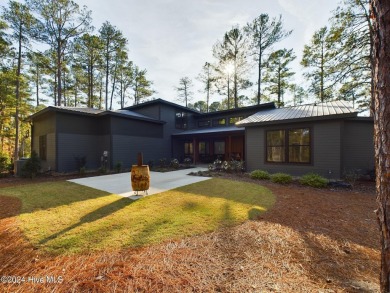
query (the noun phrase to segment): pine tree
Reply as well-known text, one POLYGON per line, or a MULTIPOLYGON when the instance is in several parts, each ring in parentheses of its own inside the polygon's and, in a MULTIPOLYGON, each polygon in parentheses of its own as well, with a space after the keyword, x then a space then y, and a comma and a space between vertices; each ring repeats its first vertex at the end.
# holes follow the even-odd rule
POLYGON ((279 107, 284 105, 283 96, 285 92, 287 92, 290 87, 290 79, 295 73, 291 71, 290 64, 296 57, 293 52, 293 50, 282 49, 271 53, 266 63, 267 65, 267 71, 264 78, 264 82, 268 85, 266 89, 270 94, 277 94, 277 106, 279 107))
POLYGON ((333 78, 340 86, 338 95, 340 99, 351 101, 362 109, 366 109, 370 108, 372 91, 372 50, 373 36, 371 19, 369 9, 369 0, 344 0, 340 6, 335 10, 330 20, 331 24, 329 38, 332 43, 332 49, 336 55, 336 60, 333 71, 333 78))
POLYGON ((44 29, 41 36, 41 40, 49 45, 51 48, 55 58, 55 67, 56 73, 55 82, 57 105, 60 106, 63 102, 62 96, 63 92, 62 85, 63 75, 62 71, 64 67, 64 57, 67 51, 69 50, 71 41, 76 37, 90 30, 91 12, 87 10, 85 5, 82 10, 76 2, 69 0, 58 0, 54 1, 50 0, 29 0, 29 6, 35 11, 36 11, 42 20, 43 27, 44 29))
POLYGON ((311 83, 311 88, 308 90, 317 97, 319 101, 323 102, 332 98, 335 91, 335 83, 333 80, 332 75, 334 71, 335 54, 334 50, 330 50, 333 42, 329 41, 328 28, 324 27, 315 32, 309 45, 304 46, 303 56, 300 64, 307 70, 304 75, 311 83))
POLYGON ((12 32, 11 37, 17 44, 17 56, 15 93, 15 122, 14 167, 15 175, 17 171, 17 161, 19 158, 19 148, 20 108, 22 104, 21 96, 22 66, 22 55, 23 51, 22 47, 29 44, 29 38, 32 34, 32 29, 37 23, 37 19, 32 15, 28 6, 15 1, 9 1, 9 8, 4 9, 3 17, 9 25, 12 32))
POLYGON ((257 96, 257 104, 260 104, 261 100, 261 95, 262 71, 264 67, 263 60, 266 55, 268 50, 271 49, 274 44, 282 40, 290 35, 293 31, 284 31, 283 26, 282 17, 269 19, 268 14, 262 14, 249 23, 245 26, 245 33, 249 36, 250 42, 250 46, 252 53, 255 57, 255 60, 257 64, 258 72, 258 78, 257 85, 258 83, 257 96))
POLYGON ((228 106, 230 109, 230 80, 232 83, 232 95, 234 104, 234 108, 238 108, 240 96, 238 91, 249 88, 252 85, 248 78, 249 70, 249 65, 247 60, 248 48, 248 40, 239 27, 233 27, 231 30, 225 33, 223 40, 216 43, 213 48, 213 55, 218 61, 216 69, 220 76, 219 77, 220 80, 227 80, 227 94, 228 106))
MULTIPOLYGON (((118 61, 127 44, 127 39, 123 37, 123 33, 114 26, 108 22, 105 22, 100 29, 100 37, 103 42, 103 49, 105 76, 105 109, 108 109, 109 83, 110 77, 114 82, 115 78, 118 61)), ((112 108, 112 99, 111 97, 110 108, 112 108)), ((115 84, 111 92, 112 97, 112 92, 115 86, 115 84)))
POLYGON ((134 66, 134 81, 132 85, 132 88, 134 92, 134 105, 136 105, 140 103, 142 99, 149 97, 155 93, 155 92, 151 87, 153 83, 152 81, 147 80, 146 75, 147 72, 146 69, 142 70, 140 70, 138 66, 134 66))
POLYGON ((390 62, 390 56, 388 50, 390 43, 390 13, 390 2, 386 0, 373 0, 371 3, 371 9, 373 20, 373 60, 374 102, 374 135, 375 149, 376 171, 376 185, 378 210, 376 210, 380 231, 381 257, 380 289, 382 293, 390 292, 390 229, 389 225, 390 211, 390 186, 389 182, 390 166, 390 158, 389 154, 390 142, 390 131, 389 127, 390 123, 390 70, 389 66, 390 62))
POLYGON ((185 106, 188 107, 188 102, 192 100, 193 96, 193 92, 192 90, 193 84, 192 80, 188 77, 184 77, 179 80, 179 86, 175 88, 177 92, 179 101, 185 103, 185 106))

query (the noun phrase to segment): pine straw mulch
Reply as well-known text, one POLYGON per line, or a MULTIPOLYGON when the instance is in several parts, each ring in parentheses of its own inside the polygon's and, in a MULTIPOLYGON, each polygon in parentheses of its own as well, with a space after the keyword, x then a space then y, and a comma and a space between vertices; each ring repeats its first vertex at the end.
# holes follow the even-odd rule
POLYGON ((164 243, 144 248, 97 252, 86 255, 52 256, 42 254, 28 243, 19 229, 15 216, 20 209, 20 202, 14 198, 0 196, 0 275, 26 277, 23 284, 0 284, 1 291, 12 292, 281 292, 379 292, 379 234, 374 213, 375 195, 371 188, 363 188, 364 192, 324 190, 295 186, 284 186, 261 182, 277 195, 277 202, 273 208, 256 221, 248 221, 239 226, 221 229, 212 233, 164 243), (63 277, 61 284, 50 284, 45 280, 46 276, 63 277), (27 277, 44 278, 44 284, 35 283, 27 277))

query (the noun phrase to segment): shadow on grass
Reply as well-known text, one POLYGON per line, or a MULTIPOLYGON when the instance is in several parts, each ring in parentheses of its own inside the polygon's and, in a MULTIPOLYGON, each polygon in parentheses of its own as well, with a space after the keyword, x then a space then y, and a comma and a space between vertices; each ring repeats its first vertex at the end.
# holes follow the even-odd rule
POLYGON ((62 230, 43 239, 38 244, 45 244, 50 241, 76 228, 84 224, 91 223, 101 219, 114 213, 122 209, 135 202, 133 200, 127 198, 123 198, 111 203, 83 216, 78 223, 76 223, 62 230))
POLYGON ((38 210, 44 210, 57 207, 63 205, 68 205, 72 203, 93 199, 109 195, 109 193, 66 181, 57 181, 53 182, 47 182, 1 188, 0 191, 2 195, 9 196, 20 199, 22 203, 21 213, 29 213, 38 210))

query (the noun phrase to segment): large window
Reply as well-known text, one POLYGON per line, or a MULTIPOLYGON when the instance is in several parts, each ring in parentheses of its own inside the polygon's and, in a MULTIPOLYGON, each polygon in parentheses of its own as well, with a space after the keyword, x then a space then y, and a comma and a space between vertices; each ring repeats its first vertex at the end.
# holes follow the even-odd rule
POLYGON ((41 136, 39 136, 39 158, 42 160, 46 160, 47 156, 47 136, 45 135, 41 136))
POLYGON ((188 114, 185 112, 176 112, 175 117, 175 125, 176 129, 187 129, 188 125, 188 114))
POLYGON ((190 156, 193 155, 193 143, 191 142, 185 142, 184 145, 184 153, 186 156, 190 156))
POLYGON ((309 128, 303 128, 301 129, 292 129, 267 131, 266 136, 266 141, 267 151, 266 158, 267 162, 284 163, 311 163, 311 137, 309 128))

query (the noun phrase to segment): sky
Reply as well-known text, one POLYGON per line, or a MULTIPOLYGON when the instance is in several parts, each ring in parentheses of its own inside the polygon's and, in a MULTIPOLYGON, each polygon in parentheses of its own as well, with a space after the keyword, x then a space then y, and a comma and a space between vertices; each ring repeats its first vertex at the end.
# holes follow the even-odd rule
MULTIPOLYGON (((277 17, 282 14, 285 30, 293 30, 291 36, 276 45, 275 49, 284 48, 293 49, 297 57, 293 64, 293 68, 297 73, 295 79, 299 84, 303 82, 301 75, 302 69, 299 63, 304 45, 309 43, 311 37, 315 31, 327 24, 332 10, 336 9, 339 0, 190 0, 76 0, 80 6, 85 6, 92 11, 92 19, 96 34, 103 22, 107 21, 118 28, 128 40, 129 56, 132 61, 141 68, 146 69, 148 79, 153 80, 153 88, 158 92, 153 96, 177 103, 177 93, 175 89, 179 84, 180 78, 187 76, 193 80, 194 86, 194 101, 205 99, 205 95, 199 92, 201 85, 196 79, 206 61, 211 63, 215 61, 212 56, 212 47, 218 40, 222 40, 223 34, 236 25, 243 26, 265 12, 271 17, 277 17)), ((6 5, 7 1, 0 0, 0 5, 6 5)), ((257 77, 254 72, 252 80, 256 81, 257 77)), ((218 96, 214 95, 212 100, 218 100, 218 96)), ((252 91, 257 90, 254 85, 252 91)))

